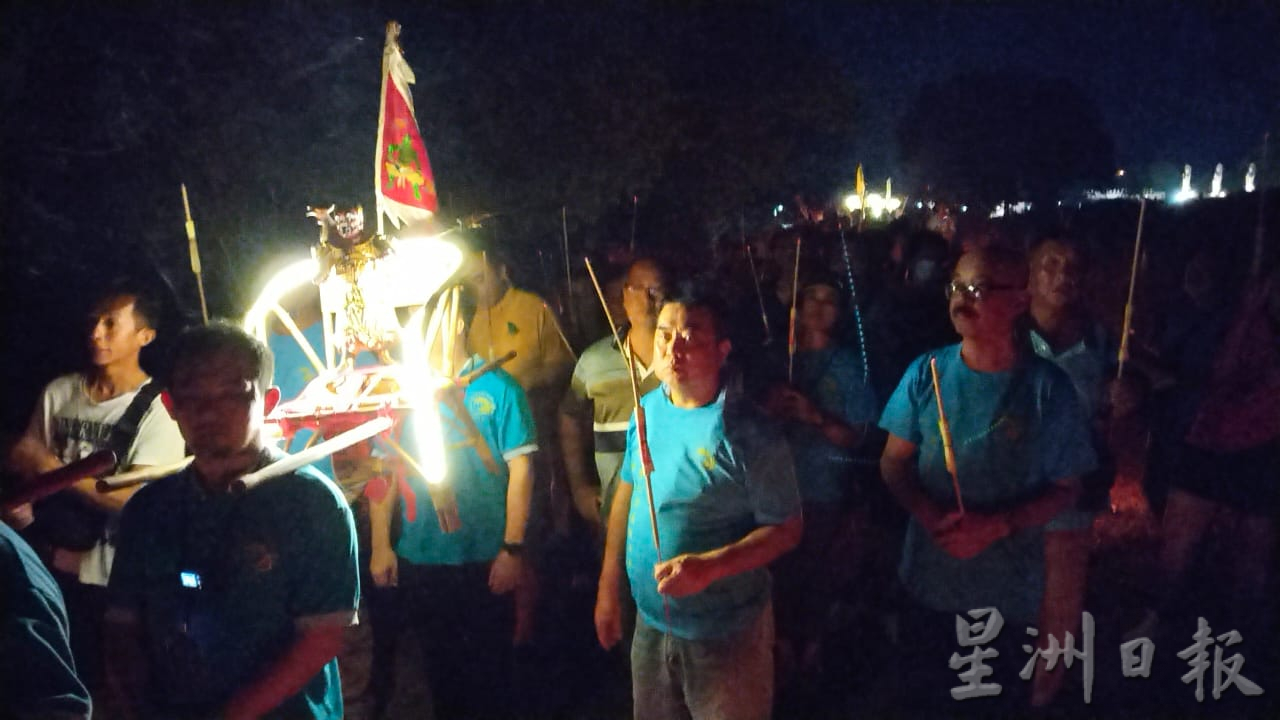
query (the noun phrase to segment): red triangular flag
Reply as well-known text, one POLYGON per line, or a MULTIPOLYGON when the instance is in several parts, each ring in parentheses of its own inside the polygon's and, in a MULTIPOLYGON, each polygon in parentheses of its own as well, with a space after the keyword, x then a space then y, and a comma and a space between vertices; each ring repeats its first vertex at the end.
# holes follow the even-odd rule
POLYGON ((438 208, 435 184, 426 150, 418 128, 409 86, 415 82, 414 73, 405 60, 398 42, 400 25, 393 21, 388 23, 386 43, 384 50, 382 91, 376 160, 376 195, 379 211, 385 214, 397 228, 409 223, 430 218, 438 208))

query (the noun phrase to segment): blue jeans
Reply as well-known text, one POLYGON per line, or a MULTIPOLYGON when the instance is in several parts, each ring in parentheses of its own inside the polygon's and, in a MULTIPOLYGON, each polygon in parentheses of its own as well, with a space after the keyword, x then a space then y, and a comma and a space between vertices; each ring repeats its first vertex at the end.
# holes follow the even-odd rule
POLYGON ((634 715, 635 720, 765 720, 772 715, 774 672, 773 658, 774 624, 772 605, 766 605, 755 621, 741 631, 723 638, 691 640, 665 634, 649 626, 638 616, 631 650, 634 715))

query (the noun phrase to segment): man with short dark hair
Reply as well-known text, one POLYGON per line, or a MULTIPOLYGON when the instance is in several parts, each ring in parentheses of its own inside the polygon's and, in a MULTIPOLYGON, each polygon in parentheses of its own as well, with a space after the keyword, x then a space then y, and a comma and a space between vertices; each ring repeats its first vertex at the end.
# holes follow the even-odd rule
MULTIPOLYGON (((962 343, 927 353, 913 361, 884 410, 879 424, 890 434, 881 459, 881 471, 891 493, 911 515, 898 574, 912 602, 904 628, 904 652, 913 655, 912 670, 929 679, 913 687, 911 701, 927 705, 952 702, 946 691, 960 680, 947 672, 947 654, 956 649, 956 615, 996 607, 1010 626, 1000 638, 1004 654, 1016 652, 1025 626, 1038 626, 1041 647, 1052 634, 1061 642, 1071 619, 1059 616, 1055 607, 1044 603, 1046 569, 1045 526, 1073 505, 1079 493, 1079 478, 1095 466, 1087 423, 1069 378, 1053 364, 1030 353, 1014 333, 1015 322, 1028 306, 1026 261, 1010 251, 992 247, 966 253, 958 262, 947 290, 951 318, 962 343), (950 428, 963 511, 946 464, 930 361, 935 359, 942 403, 950 428)), ((1038 672, 1031 688, 1031 703, 1044 704, 1053 694, 1047 674, 1038 672)), ((1022 682, 997 674, 1004 686, 1003 702, 1016 694, 1022 682)))
POLYGON ((273 362, 267 346, 231 324, 216 323, 184 332, 174 351, 171 391, 175 417, 195 458, 190 468, 152 483, 138 492, 122 514, 118 554, 111 578, 108 620, 113 663, 108 667, 129 704, 145 716, 298 717, 341 718, 343 709, 336 657, 342 643, 343 629, 354 621, 359 592, 355 531, 351 512, 337 486, 309 466, 237 491, 238 479, 284 456, 264 440, 262 423, 280 394, 269 385, 273 362))
MULTIPOLYGON (((158 396, 159 389, 140 365, 140 351, 156 339, 158 312, 144 291, 119 281, 96 300, 88 317, 88 346, 91 362, 88 370, 58 377, 45 387, 25 433, 8 453, 8 466, 19 475, 29 479, 108 448, 116 452, 119 469, 166 465, 182 460, 184 449, 181 434, 158 396)), ((106 587, 111 567, 119 512, 137 488, 98 493, 93 478, 82 478, 71 487, 6 519, 19 530, 23 529, 58 579, 67 604, 77 665, 82 677, 95 696, 102 690, 100 634, 106 587)))
POLYGON ((654 369, 663 385, 642 398, 652 462, 652 506, 647 495, 641 439, 633 419, 610 518, 595 611, 598 640, 607 649, 621 640, 622 622, 619 596, 624 561, 638 610, 631 657, 635 718, 766 718, 771 715, 773 688, 773 620, 768 564, 798 544, 804 523, 791 458, 776 429, 728 394, 721 374, 731 348, 716 301, 693 291, 665 301, 658 316, 654 353, 654 369), (650 507, 656 508, 657 539, 651 524, 650 507), (660 538, 661 556, 654 548, 660 538))

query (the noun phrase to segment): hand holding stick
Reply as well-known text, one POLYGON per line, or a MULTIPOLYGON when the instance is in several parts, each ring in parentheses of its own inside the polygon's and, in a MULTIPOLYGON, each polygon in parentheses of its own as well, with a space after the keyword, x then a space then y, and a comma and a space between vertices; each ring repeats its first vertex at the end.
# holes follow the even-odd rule
POLYGON ((3 510, 7 512, 56 493, 87 477, 94 477, 109 471, 116 463, 115 454, 109 450, 100 450, 80 460, 67 464, 60 468, 38 475, 29 482, 19 487, 16 492, 3 499, 3 510))

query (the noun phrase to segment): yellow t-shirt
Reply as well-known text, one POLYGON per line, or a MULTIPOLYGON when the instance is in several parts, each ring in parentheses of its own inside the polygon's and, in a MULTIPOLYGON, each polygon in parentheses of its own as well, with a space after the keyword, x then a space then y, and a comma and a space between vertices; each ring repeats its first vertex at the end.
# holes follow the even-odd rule
POLYGON ((511 286, 497 304, 489 308, 477 308, 468 332, 468 351, 489 360, 503 355, 512 350, 516 351, 516 357, 502 366, 527 391, 531 393, 567 378, 573 368, 574 360, 564 340, 556 318, 540 297, 532 293, 511 286))

